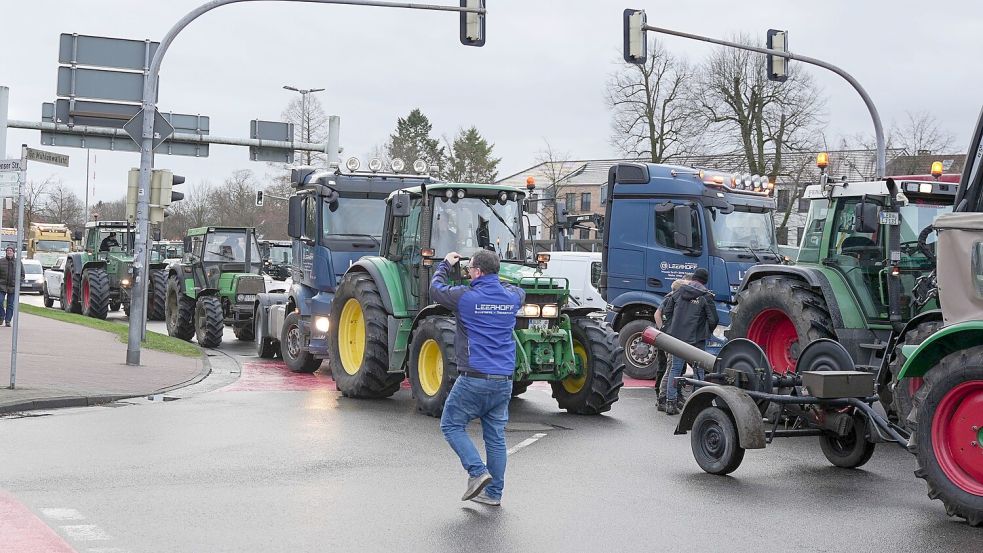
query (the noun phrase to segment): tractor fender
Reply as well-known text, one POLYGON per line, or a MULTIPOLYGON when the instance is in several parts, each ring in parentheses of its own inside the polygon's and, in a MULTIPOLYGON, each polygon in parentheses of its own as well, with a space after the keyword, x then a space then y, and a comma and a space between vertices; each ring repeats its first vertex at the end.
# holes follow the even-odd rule
POLYGON ((844 324, 835 294, 827 277, 820 271, 812 267, 774 264, 760 264, 749 268, 738 289, 734 294, 735 298, 748 287, 750 283, 768 276, 784 276, 801 280, 813 288, 819 290, 828 306, 834 328, 843 328, 844 324))
POLYGON ((674 434, 684 434, 692 429, 693 424, 700 412, 715 405, 722 408, 729 412, 733 418, 738 431, 740 446, 745 449, 760 449, 766 446, 764 425, 761 413, 756 403, 746 392, 736 387, 728 386, 710 385, 698 389, 687 400, 680 417, 679 422, 674 434))
POLYGON ((967 321, 942 328, 929 337, 916 347, 908 346, 901 346, 906 358, 898 378, 921 377, 940 362, 942 358, 952 353, 976 346, 983 342, 983 321, 967 321))
POLYGON ((585 317, 592 313, 603 312, 597 308, 589 307, 574 307, 572 308, 563 308, 561 311, 562 314, 566 314, 571 318, 576 318, 585 317))
POLYGON ((376 282, 386 313, 401 319, 411 315, 406 311, 406 301, 404 297, 399 274, 394 270, 387 270, 391 267, 395 267, 393 262, 381 257, 366 257, 356 262, 349 268, 347 272, 365 272, 376 282))
POLYGON ((215 288, 203 288, 197 292, 197 297, 210 296, 219 295, 219 290, 215 288))
POLYGON ((615 330, 620 330, 620 328, 638 318, 635 314, 641 312, 654 314, 664 300, 664 296, 650 292, 632 291, 617 296, 611 303, 611 311, 608 312, 608 319, 615 330))
POLYGON ((102 268, 106 269, 107 265, 106 261, 102 260, 93 260, 84 263, 81 268, 80 273, 86 269, 97 268, 102 268))
POLYGON ((932 321, 942 321, 943 319, 942 311, 938 309, 920 313, 907 322, 902 331, 897 335, 900 337, 904 335, 914 328, 925 322, 932 321))
POLYGON ((431 304, 418 312, 413 320, 411 329, 412 328, 414 332, 420 322, 427 318, 434 316, 454 316, 453 312, 445 306, 438 304, 431 304))

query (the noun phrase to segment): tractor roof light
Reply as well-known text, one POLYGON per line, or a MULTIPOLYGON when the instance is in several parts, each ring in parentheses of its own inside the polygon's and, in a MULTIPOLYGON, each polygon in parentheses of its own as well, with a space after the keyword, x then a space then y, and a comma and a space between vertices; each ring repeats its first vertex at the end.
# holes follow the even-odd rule
POLYGON ((391 168, 394 173, 398 173, 402 172, 405 168, 405 164, 403 160, 399 158, 394 158, 390 164, 391 168))
POLYGON ((350 172, 356 172, 360 167, 360 162, 358 158, 354 157, 351 157, 346 160, 345 165, 346 169, 350 172))
POLYGON ((943 172, 943 164, 939 161, 934 161, 931 166, 931 176, 937 180, 942 176, 943 172))
POLYGON ((925 194, 931 194, 933 191, 933 184, 929 182, 922 182, 924 183, 919 183, 918 188, 918 192, 925 194))
POLYGON ((381 170, 383 166, 382 161, 376 158, 374 158, 369 161, 368 166, 369 170, 373 172, 377 172, 381 170))
POLYGON ((459 189, 456 191, 456 195, 458 199, 462 199, 465 198, 466 194, 464 189, 459 189))
POLYGON ((535 189, 536 183, 535 178, 532 176, 528 176, 526 179, 525 185, 527 189, 531 191, 535 189))
POLYGON ((427 171, 427 163, 421 159, 416 159, 413 164, 413 171, 418 174, 425 174, 427 171))
POLYGON ((822 170, 826 169, 829 164, 829 154, 826 152, 821 152, 817 155, 816 162, 816 166, 822 170))

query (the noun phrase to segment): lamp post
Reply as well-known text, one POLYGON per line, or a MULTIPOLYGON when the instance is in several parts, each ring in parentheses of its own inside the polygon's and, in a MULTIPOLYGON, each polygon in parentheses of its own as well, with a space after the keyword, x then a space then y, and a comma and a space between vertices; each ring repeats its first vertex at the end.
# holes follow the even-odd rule
MULTIPOLYGON (((283 89, 300 93, 301 95, 301 135, 306 143, 310 141, 310 118, 307 109, 307 98, 309 94, 326 90, 322 88, 302 89, 287 85, 283 85, 283 89)), ((306 160, 306 165, 311 165, 311 152, 305 152, 306 160)))

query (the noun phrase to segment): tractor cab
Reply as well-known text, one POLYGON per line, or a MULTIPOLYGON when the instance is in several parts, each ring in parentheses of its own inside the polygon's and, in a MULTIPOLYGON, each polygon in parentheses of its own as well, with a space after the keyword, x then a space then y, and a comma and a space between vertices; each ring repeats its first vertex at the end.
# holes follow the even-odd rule
POLYGON ((103 259, 108 259, 112 253, 131 255, 134 249, 135 232, 132 226, 126 221, 99 221, 87 223, 83 240, 84 250, 103 259))
POLYGON ((256 240, 254 228, 243 228, 208 227, 189 230, 184 240, 184 249, 189 255, 196 288, 207 289, 223 289, 224 281, 233 275, 245 273, 259 275, 262 262, 262 257, 256 240))

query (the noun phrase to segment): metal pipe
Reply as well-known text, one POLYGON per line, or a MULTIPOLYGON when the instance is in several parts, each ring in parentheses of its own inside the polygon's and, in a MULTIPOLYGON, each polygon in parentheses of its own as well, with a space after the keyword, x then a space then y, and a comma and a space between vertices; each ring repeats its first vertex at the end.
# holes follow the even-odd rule
POLYGON ((329 117, 329 131, 326 146, 325 144, 326 163, 329 170, 332 166, 332 163, 339 163, 340 121, 340 116, 333 115, 329 117))
POLYGON ((9 88, 5 86, 0 86, 0 159, 6 159, 6 145, 8 121, 9 88))
POLYGON ((694 365, 705 370, 712 370, 717 360, 716 356, 677 339, 664 332, 660 331, 653 326, 651 326, 643 332, 642 341, 659 349, 665 351, 681 358, 691 365, 694 365))

